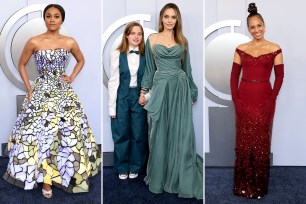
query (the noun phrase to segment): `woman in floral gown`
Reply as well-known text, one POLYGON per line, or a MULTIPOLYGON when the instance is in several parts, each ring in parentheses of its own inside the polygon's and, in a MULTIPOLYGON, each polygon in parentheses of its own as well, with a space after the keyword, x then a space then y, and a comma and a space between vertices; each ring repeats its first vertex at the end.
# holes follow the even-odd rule
POLYGON ((84 57, 77 43, 73 38, 61 35, 59 29, 65 18, 65 11, 60 5, 54 4, 50 4, 44 10, 43 15, 47 29, 46 33, 30 38, 26 44, 20 58, 18 66, 20 74, 27 90, 27 94, 8 142, 9 161, 7 171, 3 177, 10 183, 28 190, 37 187, 37 183, 43 183, 43 195, 47 198, 52 198, 51 184, 62 188, 66 191, 71 193, 88 192, 88 177, 98 173, 98 167, 101 161, 99 150, 94 138, 81 104, 77 96, 72 89, 71 84, 81 70, 84 64, 84 57), (25 67, 33 53, 39 74, 32 86, 30 85, 25 67), (65 69, 70 53, 73 55, 77 62, 71 75, 65 74, 65 69))

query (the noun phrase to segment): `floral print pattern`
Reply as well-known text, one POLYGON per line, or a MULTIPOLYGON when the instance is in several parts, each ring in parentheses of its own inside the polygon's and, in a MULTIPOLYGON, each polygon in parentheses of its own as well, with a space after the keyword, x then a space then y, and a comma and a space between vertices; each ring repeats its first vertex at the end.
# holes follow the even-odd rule
POLYGON ((88 178, 98 173, 98 167, 101 161, 101 156, 81 104, 77 96, 72 89, 70 85, 61 79, 64 70, 69 57, 69 52, 63 48, 58 50, 40 50, 34 53, 35 60, 38 68, 39 74, 34 83, 32 96, 30 102, 26 97, 20 111, 11 135, 8 142, 9 162, 7 171, 3 177, 9 182, 26 190, 35 188, 38 183, 45 183, 62 187, 65 191, 73 193, 88 192, 89 185, 88 178))

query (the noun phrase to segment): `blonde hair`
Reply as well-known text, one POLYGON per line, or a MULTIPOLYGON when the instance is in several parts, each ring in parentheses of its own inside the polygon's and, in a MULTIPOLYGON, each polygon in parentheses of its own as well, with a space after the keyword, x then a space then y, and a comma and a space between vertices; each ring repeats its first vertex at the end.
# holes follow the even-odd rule
POLYGON ((162 20, 164 14, 167 9, 172 9, 175 11, 177 18, 176 24, 173 30, 174 32, 174 38, 175 42, 179 44, 184 46, 184 49, 186 53, 187 47, 187 41, 183 34, 182 29, 182 20, 180 11, 177 5, 173 3, 168 3, 161 9, 160 13, 159 20, 158 24, 159 32, 161 32, 164 30, 164 26, 162 20))
POLYGON ((121 52, 129 52, 129 43, 127 37, 128 36, 129 36, 133 28, 136 26, 140 27, 142 32, 142 37, 141 41, 139 45, 139 51, 141 55, 144 55, 145 49, 144 36, 144 32, 143 28, 140 23, 136 22, 132 22, 128 24, 127 24, 124 31, 120 45, 116 48, 121 52))

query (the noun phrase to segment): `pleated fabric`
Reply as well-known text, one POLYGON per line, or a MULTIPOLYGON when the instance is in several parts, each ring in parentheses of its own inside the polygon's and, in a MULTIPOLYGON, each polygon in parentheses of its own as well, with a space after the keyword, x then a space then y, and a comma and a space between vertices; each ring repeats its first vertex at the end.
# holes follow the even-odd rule
POLYGON ((146 67, 141 86, 150 89, 151 97, 145 107, 148 112, 150 124, 149 139, 149 144, 150 152, 145 181, 149 186, 149 190, 154 193, 160 193, 164 191, 171 193, 178 193, 179 197, 190 198, 194 197, 198 199, 203 199, 203 160, 200 156, 196 154, 194 129, 192 115, 192 102, 197 100, 197 88, 192 78, 191 71, 189 52, 184 50, 184 46, 178 45, 169 48, 162 45, 156 44, 151 48, 149 40, 147 40, 146 47, 146 67))

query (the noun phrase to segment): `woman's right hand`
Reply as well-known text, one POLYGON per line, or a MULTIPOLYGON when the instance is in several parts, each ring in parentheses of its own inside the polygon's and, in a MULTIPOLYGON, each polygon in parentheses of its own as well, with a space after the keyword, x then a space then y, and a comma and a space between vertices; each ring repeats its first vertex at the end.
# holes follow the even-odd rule
POLYGON ((139 99, 139 104, 143 106, 146 105, 147 101, 146 102, 146 98, 145 98, 143 93, 141 93, 139 99))
POLYGON ((116 117, 116 115, 110 117, 113 119, 117 118, 116 117))
POLYGON ((32 90, 28 91, 28 92, 26 96, 29 102, 30 102, 32 95, 32 90))

